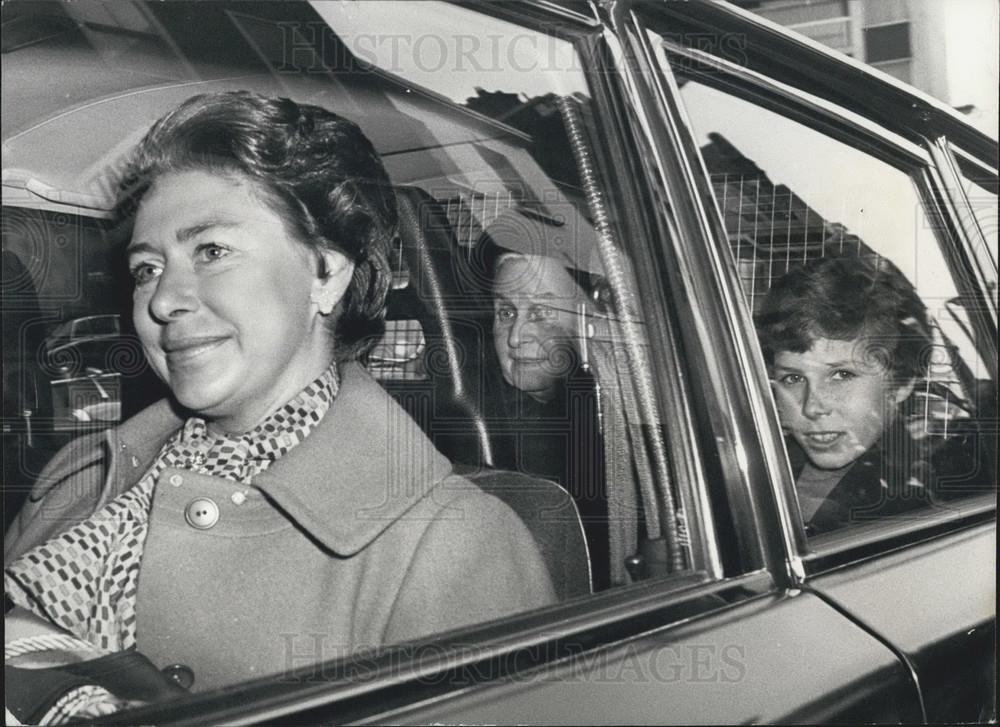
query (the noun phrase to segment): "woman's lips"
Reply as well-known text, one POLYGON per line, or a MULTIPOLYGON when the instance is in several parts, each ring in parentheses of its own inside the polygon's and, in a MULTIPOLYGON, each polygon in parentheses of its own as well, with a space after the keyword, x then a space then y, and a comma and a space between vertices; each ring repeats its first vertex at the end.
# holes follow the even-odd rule
POLYGON ((182 339, 170 342, 163 347, 168 363, 172 365, 184 364, 192 361, 211 350, 216 348, 226 341, 228 337, 200 337, 196 338, 182 339))

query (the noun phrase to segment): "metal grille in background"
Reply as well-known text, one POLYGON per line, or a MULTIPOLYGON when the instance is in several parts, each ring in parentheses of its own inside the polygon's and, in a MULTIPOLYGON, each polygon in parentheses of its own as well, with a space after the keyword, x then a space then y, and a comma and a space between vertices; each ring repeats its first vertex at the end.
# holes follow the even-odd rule
POLYGON ((368 367, 373 376, 380 380, 427 380, 428 376, 424 369, 423 356, 426 344, 421 324, 416 320, 387 320, 385 333, 372 350, 368 367))
POLYGON ((441 201, 450 224, 454 232, 459 246, 467 251, 473 250, 483 232, 505 209, 519 205, 519 196, 509 191, 486 193, 471 192, 458 194, 441 201))
MULTIPOLYGON (((381 380, 428 380, 424 367, 423 354, 427 344, 419 320, 405 320, 387 320, 385 333, 372 351, 368 368, 374 377, 381 380)), ((486 228, 507 208, 518 205, 519 196, 507 191, 493 193, 461 192, 455 194, 452 188, 450 197, 438 198, 459 247, 467 253, 471 253, 486 228)), ((393 290, 405 289, 409 284, 409 275, 401 250, 395 250, 392 262, 394 270, 393 290)))
POLYGON ((763 174, 753 175, 721 173, 712 176, 713 186, 722 211, 726 228, 737 264, 744 292, 755 314, 774 279, 783 275, 795 266, 826 255, 828 251, 853 250, 857 255, 876 254, 841 224, 827 221, 784 185, 775 185, 763 174))

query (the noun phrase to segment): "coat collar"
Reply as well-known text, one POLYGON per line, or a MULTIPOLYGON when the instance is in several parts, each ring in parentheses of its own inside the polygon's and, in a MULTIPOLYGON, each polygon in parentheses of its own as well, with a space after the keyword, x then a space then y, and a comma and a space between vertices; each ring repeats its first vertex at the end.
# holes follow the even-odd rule
MULTIPOLYGON (((882 496, 879 480, 881 471, 882 452, 879 440, 860 457, 851 464, 838 482, 828 494, 805 526, 807 534, 811 536, 835 530, 850 524, 852 511, 868 509, 877 504, 882 496)), ((807 462, 807 458, 803 449, 789 436, 786 440, 786 445, 792 470, 798 481, 807 462)))
MULTIPOLYGON (((416 423, 358 363, 343 365, 341 388, 324 418, 309 437, 253 480, 253 484, 271 499, 287 516, 333 552, 347 557, 361 550, 451 472, 451 464, 433 445, 416 423)), ((117 483, 115 495, 134 485, 150 466, 167 438, 184 422, 168 400, 161 400, 110 432, 109 441, 117 483)))

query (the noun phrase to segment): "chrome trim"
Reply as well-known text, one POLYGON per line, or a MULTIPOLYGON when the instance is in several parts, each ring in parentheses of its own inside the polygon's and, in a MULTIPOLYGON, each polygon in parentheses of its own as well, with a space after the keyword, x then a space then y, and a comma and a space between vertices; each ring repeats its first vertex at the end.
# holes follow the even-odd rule
POLYGON ((997 141, 971 125, 954 110, 937 102, 921 93, 793 32, 724 3, 705 0, 690 0, 686 2, 664 2, 644 4, 651 16, 662 18, 667 33, 710 34, 719 39, 729 36, 736 38, 736 45, 720 45, 719 53, 726 56, 731 49, 741 56, 737 61, 753 65, 780 80, 805 91, 813 91, 899 133, 919 145, 928 134, 944 133, 959 143, 970 152, 990 162, 996 159, 997 141))
MULTIPOLYGON (((948 140, 944 137, 939 137, 928 144, 938 174, 934 178, 940 185, 950 203, 947 210, 954 216, 953 222, 962 235, 961 243, 975 273, 977 286, 985 299, 992 315, 992 324, 996 327, 998 314, 996 298, 985 293, 989 288, 985 271, 983 269, 983 256, 975 252, 975 247, 979 245, 985 248, 989 245, 962 184, 963 179, 954 162, 948 140)), ((997 271, 995 266, 992 271, 995 279, 997 271)))
POLYGON ((594 15, 584 14, 564 5, 558 0, 440 0, 447 3, 528 29, 549 33, 556 37, 565 38, 567 27, 552 24, 553 21, 565 20, 572 26, 569 30, 572 34, 595 31, 601 27, 601 21, 598 19, 595 4, 601 0, 589 0, 588 5, 594 15))
POLYGON ((564 6, 553 0, 524 0, 525 4, 535 8, 548 14, 559 16, 577 23, 583 23, 593 28, 600 27, 600 20, 596 17, 596 13, 592 2, 589 3, 593 16, 581 13, 571 8, 564 6))
MULTIPOLYGON (((773 579, 768 571, 755 571, 728 580, 711 581, 703 574, 690 572, 658 580, 641 582, 504 619, 497 623, 462 629, 412 643, 420 658, 400 659, 399 654, 407 654, 407 644, 395 645, 373 653, 367 652, 264 677, 234 688, 192 694, 178 701, 147 705, 124 713, 132 723, 151 724, 161 723, 200 725, 208 723, 257 724, 307 710, 321 708, 395 687, 421 684, 422 679, 434 683, 434 675, 539 646, 595 628, 611 627, 624 621, 636 619, 618 638, 593 644, 597 651, 629 639, 686 623, 706 613, 720 611, 773 591, 773 579), (699 598, 728 593, 727 603, 671 619, 664 616, 664 612, 699 598), (659 625, 651 627, 642 619, 650 615, 659 625)), ((460 687, 442 696, 442 701, 464 690, 460 687)), ((362 719, 374 719, 377 711, 362 719)), ((562 660, 557 658, 545 662, 551 664, 562 660)))
MULTIPOLYGON (((711 595, 730 589, 743 588, 752 591, 756 585, 756 593, 743 593, 738 600, 711 610, 689 615, 669 621, 651 629, 634 633, 620 639, 600 644, 594 649, 607 650, 642 639, 648 639, 688 624, 708 613, 723 613, 756 598, 772 596, 774 592, 761 585, 769 582, 767 571, 756 571, 745 574, 738 580, 724 582, 725 586, 716 590, 704 591, 705 595, 711 595)), ((421 702, 413 702, 387 713, 379 714, 372 718, 359 720, 357 724, 370 724, 390 722, 399 715, 403 716, 402 723, 406 723, 405 715, 415 709, 421 709, 446 702, 454 696, 472 691, 476 687, 465 687, 448 694, 429 698, 421 702), (376 717, 380 722, 375 722, 376 717)), ((562 665, 585 656, 586 651, 569 654, 546 663, 538 668, 549 669, 562 665)), ((476 686, 494 686, 495 682, 476 686)))
POLYGON ((930 163, 930 157, 926 149, 877 123, 859 114, 813 94, 788 85, 747 67, 735 64, 699 50, 682 46, 668 39, 664 39, 664 44, 672 52, 711 67, 714 70, 726 73, 734 78, 766 89, 800 106, 807 108, 815 113, 832 118, 841 123, 845 122, 855 130, 876 138, 897 148, 911 157, 913 163, 930 163))
MULTIPOLYGON (((693 555, 700 551, 707 562, 691 564, 706 569, 713 578, 721 579, 724 572, 710 500, 705 484, 707 479, 700 455, 702 450, 694 424, 694 417, 687 392, 686 367, 678 354, 676 341, 680 333, 672 322, 667 320, 667 329, 673 345, 667 346, 670 365, 658 378, 670 409, 680 414, 679 421, 673 422, 667 431, 671 461, 677 464, 676 471, 684 473, 688 477, 677 477, 678 492, 688 537, 697 536, 700 549, 692 549, 689 543, 687 550, 693 555)), ((609 28, 601 35, 617 67, 625 68, 625 54, 618 37, 609 28)), ((660 209, 662 220, 673 239, 678 239, 677 224, 666 209, 660 209)), ((618 75, 623 83, 622 92, 627 103, 636 95, 627 73, 618 75)), ((634 103, 630 103, 627 109, 638 123, 645 126, 646 120, 634 103)), ((642 148, 639 155, 644 159, 651 159, 655 152, 642 148)), ((637 139, 641 147, 644 140, 637 139)))
MULTIPOLYGON (((663 351, 657 352, 669 362, 654 373, 652 366, 648 367, 656 384, 649 392, 650 401, 657 410, 662 409, 654 403, 657 398, 664 402, 663 410, 673 416, 665 430, 669 456, 666 473, 676 475, 662 480, 665 488, 671 480, 678 486, 676 519, 684 521, 686 538, 680 538, 681 549, 692 560, 687 566, 707 572, 712 578, 721 579, 724 573, 708 496, 703 483, 707 482, 699 454, 701 449, 687 392, 687 371, 679 355, 677 343, 681 335, 671 316, 653 312, 657 325, 646 338, 655 337, 666 342, 663 351)), ((595 99, 610 107, 610 117, 625 115, 630 123, 643 122, 626 100, 623 108, 617 108, 622 94, 628 97, 628 91, 621 86, 629 81, 624 75, 607 73, 601 76, 607 83, 595 85, 595 99)), ((624 54, 617 36, 606 28, 600 36, 611 67, 624 67, 624 54)), ((650 156, 640 148, 637 154, 629 155, 632 161, 643 163, 650 156)), ((658 218, 659 207, 653 207, 652 214, 668 229, 672 229, 673 221, 658 218)), ((655 284, 670 302, 671 296, 658 280, 655 284)), ((626 135, 620 140, 627 144, 638 140, 626 135)), ((624 247, 628 250, 630 237, 626 236, 624 247)), ((649 353, 641 357, 648 362, 649 353)))
MULTIPOLYGON (((768 403, 771 388, 760 363, 763 359, 753 331, 752 319, 743 298, 724 232, 722 218, 707 182, 708 176, 694 143, 673 77, 662 51, 649 48, 643 24, 632 13, 621 27, 635 51, 638 69, 630 68, 624 73, 632 79, 632 102, 643 115, 643 131, 659 162, 672 153, 669 149, 684 150, 677 159, 686 189, 695 192, 688 200, 693 208, 695 229, 685 239, 678 235, 673 241, 684 279, 696 281, 718 295, 724 314, 711 319, 700 310, 693 310, 698 336, 704 349, 711 352, 718 362, 736 374, 741 386, 734 392, 733 383, 714 371, 707 371, 722 405, 714 420, 724 429, 715 434, 724 441, 749 443, 759 441, 763 464, 779 521, 784 571, 792 586, 802 583, 801 548, 795 536, 795 522, 783 490, 793 488, 793 483, 773 405, 768 403), (654 119, 646 115, 643 100, 634 89, 645 81, 655 101, 649 104, 655 109, 662 108, 668 112, 654 119), (709 281, 701 280, 702 275, 691 262, 707 258, 711 272, 709 281), (691 158, 700 166, 702 186, 689 162, 691 158), (741 413, 748 411, 752 424, 740 427, 741 413), (717 345, 715 341, 730 341, 733 348, 717 345), (661 128, 659 137, 654 129, 658 124, 661 128), (684 128, 673 122, 679 118, 684 128)), ((745 455, 737 465, 750 494, 757 489, 745 455)), ((661 163, 657 165, 662 184, 670 197, 685 190, 671 190, 669 175, 661 163)), ((712 298, 706 294, 701 302, 706 303, 712 298)))
POLYGON ((905 652, 868 623, 823 590, 807 586, 806 590, 824 602, 839 613, 846 619, 854 624, 879 642, 896 656, 903 666, 914 690, 920 713, 923 722, 927 724, 927 713, 924 696, 918 671, 910 655, 905 652))
POLYGON ((964 162, 977 166, 983 171, 995 177, 998 177, 998 168, 985 163, 979 158, 969 153, 959 146, 958 147, 952 142, 948 144, 954 155, 961 158, 964 162))
MULTIPOLYGON (((851 559, 851 554, 870 547, 875 555, 880 556, 923 540, 931 540, 968 529, 984 526, 983 520, 996 512, 997 504, 997 493, 988 493, 953 502, 947 511, 921 511, 922 517, 904 520, 880 520, 814 537, 815 550, 803 559, 810 576, 833 572, 867 556, 851 559), (837 565, 820 570, 816 565, 830 560, 839 561, 837 565), (885 548, 877 548, 880 543, 886 544, 885 548)), ((995 518, 992 522, 995 528, 995 518)))
POLYGON ((932 165, 925 168, 920 178, 915 180, 922 199, 929 197, 928 220, 935 216, 957 237, 955 245, 948 245, 949 240, 939 240, 942 254, 957 290, 961 294, 968 293, 971 285, 974 298, 987 300, 988 321, 977 315, 969 316, 975 336, 972 341, 994 384, 998 381, 996 302, 991 298, 978 258, 970 262, 969 257, 976 258, 975 252, 969 249, 970 241, 965 237, 964 230, 954 218, 955 212, 948 197, 947 185, 939 169, 932 165), (969 281, 963 270, 971 268, 975 281, 969 281))

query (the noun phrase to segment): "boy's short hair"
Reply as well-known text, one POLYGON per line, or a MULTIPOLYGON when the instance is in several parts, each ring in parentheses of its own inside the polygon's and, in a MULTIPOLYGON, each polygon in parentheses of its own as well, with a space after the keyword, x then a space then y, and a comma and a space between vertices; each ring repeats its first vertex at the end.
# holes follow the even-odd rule
POLYGON ((820 338, 836 340, 865 340, 865 359, 883 364, 900 382, 924 377, 933 345, 927 311, 912 285, 893 263, 879 256, 835 256, 816 259, 790 271, 773 283, 755 320, 759 337, 767 363, 772 366, 775 354, 785 351, 804 354, 820 338))

